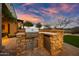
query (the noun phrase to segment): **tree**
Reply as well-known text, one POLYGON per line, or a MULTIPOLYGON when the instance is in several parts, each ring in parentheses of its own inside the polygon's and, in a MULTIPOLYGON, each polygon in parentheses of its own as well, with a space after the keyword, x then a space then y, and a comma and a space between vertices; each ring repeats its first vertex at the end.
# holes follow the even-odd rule
POLYGON ((63 19, 61 20, 63 21, 59 20, 59 26, 62 28, 66 27, 66 26, 72 22, 70 19, 67 18, 63 19))
POLYGON ((72 22, 74 22, 70 19, 72 18, 64 17, 60 17, 62 16, 58 17, 57 20, 56 18, 57 22, 54 27, 57 28, 57 27, 62 28, 66 27, 66 26, 72 22))
POLYGON ((30 27, 34 25, 32 23, 27 21, 27 22, 24 23, 24 26, 30 27))
POLYGON ((36 27, 40 29, 42 25, 40 24, 42 23, 38 23, 37 22, 36 27))

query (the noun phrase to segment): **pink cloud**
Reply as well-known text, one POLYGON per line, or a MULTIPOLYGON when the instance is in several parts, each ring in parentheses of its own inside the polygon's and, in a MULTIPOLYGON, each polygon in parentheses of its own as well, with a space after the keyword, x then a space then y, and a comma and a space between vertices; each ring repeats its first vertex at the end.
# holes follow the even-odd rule
POLYGON ((57 10, 57 8, 49 8, 48 11, 49 13, 56 14, 60 11, 57 10))
POLYGON ((16 11, 17 18, 18 18, 25 21, 29 21, 33 23, 37 23, 42 22, 41 19, 42 18, 35 15, 32 14, 32 15, 27 14, 18 9, 14 10, 16 11))
POLYGON ((76 5, 72 5, 66 4, 60 4, 61 8, 61 10, 66 11, 64 12, 69 12, 73 11, 73 10, 76 5))
POLYGON ((39 17, 35 17, 31 15, 27 14, 18 14, 18 18, 22 20, 27 21, 34 23, 38 23, 42 21, 41 20, 39 17))
POLYGON ((59 10, 55 7, 51 8, 43 9, 43 11, 42 12, 46 14, 55 14, 59 13, 59 10))

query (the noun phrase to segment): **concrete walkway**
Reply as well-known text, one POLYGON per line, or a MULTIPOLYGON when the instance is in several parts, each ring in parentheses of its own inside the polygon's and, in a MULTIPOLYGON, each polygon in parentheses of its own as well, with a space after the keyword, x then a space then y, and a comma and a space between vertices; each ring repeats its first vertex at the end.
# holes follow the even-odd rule
POLYGON ((63 35, 68 35, 75 36, 79 36, 79 34, 72 34, 66 33, 63 35))
MULTIPOLYGON (((63 47, 63 51, 57 56, 79 56, 79 48, 76 47, 66 43, 64 43, 63 47)), ((30 55, 34 55, 37 56, 35 55, 42 56, 51 56, 49 52, 45 49, 44 48, 42 49, 36 48, 38 49, 34 49, 32 52, 34 53, 30 55)))
POLYGON ((76 47, 66 43, 64 43, 63 47, 63 51, 58 55, 62 56, 79 56, 79 48, 76 47))

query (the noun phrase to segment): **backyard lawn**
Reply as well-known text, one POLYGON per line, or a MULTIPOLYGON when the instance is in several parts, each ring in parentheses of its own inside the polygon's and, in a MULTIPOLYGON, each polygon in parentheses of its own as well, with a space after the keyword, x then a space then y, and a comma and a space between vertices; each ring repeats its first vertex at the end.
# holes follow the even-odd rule
POLYGON ((64 38, 64 42, 68 43, 75 46, 79 48, 79 36, 77 36, 65 35, 64 38))

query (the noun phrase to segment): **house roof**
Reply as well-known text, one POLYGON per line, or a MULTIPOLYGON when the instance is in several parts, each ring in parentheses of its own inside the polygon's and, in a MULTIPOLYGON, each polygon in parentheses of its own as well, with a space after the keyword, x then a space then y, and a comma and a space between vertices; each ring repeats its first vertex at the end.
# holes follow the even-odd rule
MULTIPOLYGON (((14 22, 12 21, 16 21, 18 19, 14 17, 4 2, 2 5, 2 18, 6 18, 5 17, 10 19, 7 20, 14 22)), ((7 19, 2 19, 5 21, 7 19)))
POLYGON ((6 5, 8 9, 11 13, 13 17, 17 18, 15 11, 12 4, 8 3, 5 3, 5 5, 6 5))

